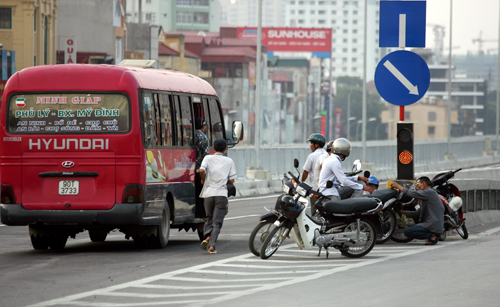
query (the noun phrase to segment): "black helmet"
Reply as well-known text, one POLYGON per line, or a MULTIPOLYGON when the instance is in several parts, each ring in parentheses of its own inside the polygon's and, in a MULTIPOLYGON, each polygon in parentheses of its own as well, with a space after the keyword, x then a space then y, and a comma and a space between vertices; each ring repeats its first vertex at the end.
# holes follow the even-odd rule
POLYGON ((312 133, 308 139, 308 141, 314 144, 316 144, 322 148, 325 145, 326 141, 325 137, 319 133, 312 133))
POLYGON ((326 150, 327 152, 331 152, 333 145, 334 141, 330 141, 326 146, 326 150))
POLYGON ((299 205, 295 203, 293 197, 288 195, 283 195, 285 196, 281 196, 281 199, 279 199, 280 208, 287 217, 292 218, 296 218, 299 214, 301 210, 299 205))

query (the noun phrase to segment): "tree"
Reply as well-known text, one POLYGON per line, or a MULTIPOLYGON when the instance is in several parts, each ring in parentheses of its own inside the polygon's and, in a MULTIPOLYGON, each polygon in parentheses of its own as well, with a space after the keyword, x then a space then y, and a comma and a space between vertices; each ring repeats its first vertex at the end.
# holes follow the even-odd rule
MULTIPOLYGON (((349 122, 351 125, 350 133, 352 141, 361 140, 361 123, 358 132, 358 136, 356 139, 356 125, 357 121, 362 119, 362 90, 363 80, 357 77, 342 76, 336 78, 337 86, 336 96, 333 98, 334 106, 333 111, 338 106, 342 107, 342 113, 341 136, 347 138, 347 126, 349 122), (348 122, 347 116, 348 110, 348 95, 350 91, 350 117, 354 117, 357 119, 348 122)), ((367 122, 366 136, 367 140, 372 140, 377 139, 376 134, 376 128, 380 123, 380 118, 381 112, 387 108, 381 101, 381 97, 377 92, 367 93, 367 108, 366 112, 368 121, 369 118, 375 117, 377 121, 371 122, 367 122)))

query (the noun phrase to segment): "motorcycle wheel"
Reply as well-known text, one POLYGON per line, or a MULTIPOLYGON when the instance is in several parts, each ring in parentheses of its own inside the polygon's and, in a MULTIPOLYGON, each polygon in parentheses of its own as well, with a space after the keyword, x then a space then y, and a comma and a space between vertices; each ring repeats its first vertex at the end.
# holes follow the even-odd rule
MULTIPOLYGON (((349 258, 359 258, 364 256, 370 252, 373 248, 376 243, 376 232, 375 227, 369 220, 365 219, 360 219, 360 232, 365 233, 367 237, 367 241, 365 245, 361 246, 357 246, 342 248, 339 249, 341 254, 349 258)), ((351 231, 357 231, 357 222, 353 222, 347 226, 344 230, 344 232, 351 231)))
POLYGON ((398 229, 397 227, 393 233, 390 238, 392 240, 398 243, 407 243, 413 240, 409 238, 404 235, 404 229, 398 229))
POLYGON ((461 227, 457 229, 458 234, 464 239, 468 239, 469 234, 467 229, 465 225, 465 222, 461 227))
POLYGON ((447 233, 446 228, 443 228, 443 230, 439 237, 439 241, 445 241, 447 236, 447 233))
POLYGON ((272 230, 276 227, 273 222, 267 221, 263 221, 258 223, 251 233, 249 239, 249 248, 252 253, 256 256, 260 256, 260 252, 262 245, 265 241, 269 235, 272 230))
POLYGON ((261 259, 267 259, 271 257, 278 249, 282 242, 284 241, 285 237, 284 235, 287 230, 287 228, 283 226, 279 227, 277 227, 272 230, 266 239, 264 243, 261 248, 260 255, 261 259))
POLYGON ((379 218, 380 220, 381 233, 377 233, 377 238, 376 243, 379 244, 383 244, 389 240, 391 236, 394 232, 397 225, 397 222, 395 213, 391 210, 385 210, 383 211, 382 211, 379 218))

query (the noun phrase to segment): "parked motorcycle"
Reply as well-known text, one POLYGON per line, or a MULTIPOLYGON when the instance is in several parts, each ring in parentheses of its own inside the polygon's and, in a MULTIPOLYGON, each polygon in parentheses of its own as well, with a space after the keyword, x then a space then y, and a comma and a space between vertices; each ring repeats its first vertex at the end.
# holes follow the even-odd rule
MULTIPOLYGON (((301 181, 289 171, 288 173, 295 183, 295 196, 285 195, 281 196, 273 210, 266 209, 276 215, 275 227, 266 237, 259 254, 262 259, 267 259, 275 253, 286 238, 291 234, 299 248, 311 250, 313 246, 319 247, 318 257, 324 247, 327 259, 329 254, 328 248, 332 247, 338 249, 345 257, 355 258, 362 257, 371 251, 376 241, 376 232, 375 227, 369 219, 362 215, 366 213, 376 212, 383 207, 383 203, 376 198, 354 198, 341 201, 327 201, 320 209, 322 214, 328 216, 328 222, 320 222, 312 218, 306 213, 309 203, 307 197, 312 196, 320 200, 326 197, 301 181)), ((298 160, 294 159, 294 166, 298 172, 298 160)), ((329 182, 330 188, 333 183, 329 182)))
POLYGON ((462 205, 463 203, 458 188, 449 181, 454 177, 454 175, 461 170, 461 168, 456 170, 438 174, 431 179, 431 185, 438 193, 445 208, 444 219, 444 229, 439 239, 443 242, 446 238, 446 232, 452 230, 456 230, 459 235, 464 239, 468 239, 468 231, 465 225, 465 219, 463 215, 462 205))
MULTIPOLYGON (((376 226, 377 234, 376 244, 383 244, 389 240, 396 227, 396 215, 393 210, 392 206, 398 199, 402 195, 394 189, 387 189, 385 190, 378 190, 369 195, 363 195, 366 197, 373 197, 377 198, 383 202, 384 206, 381 211, 368 214, 367 218, 371 219, 372 223, 376 226)), ((343 200, 353 197, 354 189, 347 187, 340 187, 339 192, 340 198, 343 200)), ((353 163, 353 167, 351 173, 346 173, 346 177, 354 176, 362 172, 361 168, 361 164, 359 160, 355 160, 353 163)), ((362 175, 367 178, 371 175, 369 171, 365 170, 362 175)), ((318 215, 314 215, 316 219, 322 219, 318 215)), ((357 182, 364 185, 364 181, 359 181, 357 182)))

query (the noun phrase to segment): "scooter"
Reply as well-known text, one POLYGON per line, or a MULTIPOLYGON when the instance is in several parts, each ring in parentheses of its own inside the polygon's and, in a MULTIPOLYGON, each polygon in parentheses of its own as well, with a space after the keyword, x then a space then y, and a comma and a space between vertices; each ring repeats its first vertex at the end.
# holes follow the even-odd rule
POLYGON ((441 173, 433 177, 431 181, 431 187, 437 191, 445 208, 444 219, 444 229, 439 239, 443 242, 446 238, 446 232, 452 230, 456 230, 459 235, 464 239, 468 239, 468 231, 465 225, 465 220, 463 213, 462 206, 463 202, 458 189, 454 184, 450 183, 450 180, 454 177, 455 173, 459 172, 461 168, 454 171, 450 171, 445 173, 441 173))
MULTIPOLYGON (((362 215, 364 214, 379 211, 383 206, 382 202, 376 198, 354 198, 341 201, 328 201, 319 209, 321 213, 328 217, 328 222, 317 221, 306 213, 309 203, 307 197, 312 196, 320 200, 326 197, 319 192, 314 190, 307 184, 299 181, 298 177, 288 172, 295 184, 295 196, 285 195, 278 200, 275 209, 265 209, 279 217, 274 223, 275 227, 267 236, 260 250, 261 259, 267 259, 275 253, 286 238, 291 234, 299 248, 310 250, 314 246, 319 247, 318 257, 324 247, 327 259, 329 254, 328 248, 332 247, 338 249, 345 256, 351 258, 358 258, 370 253, 376 241, 376 232, 375 227, 371 221, 362 215)), ((294 166, 298 173, 298 160, 294 159, 294 166)), ((331 187, 333 183, 329 182, 327 186, 331 187)))

